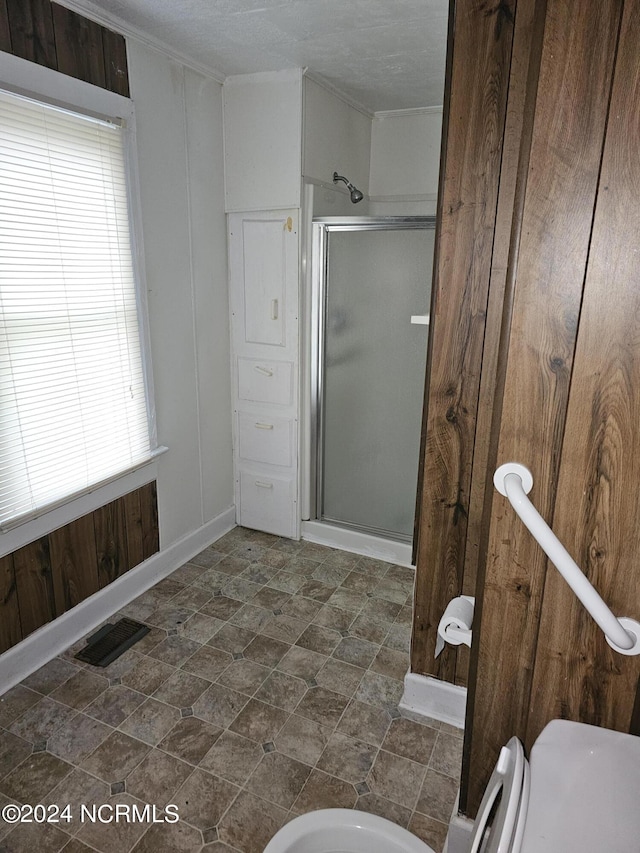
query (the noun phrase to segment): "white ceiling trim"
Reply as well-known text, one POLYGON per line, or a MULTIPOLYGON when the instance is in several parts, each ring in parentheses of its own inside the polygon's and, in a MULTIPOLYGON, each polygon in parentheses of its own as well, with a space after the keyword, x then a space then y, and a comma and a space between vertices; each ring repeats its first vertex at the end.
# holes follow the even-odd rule
POLYGON ((322 75, 312 72, 305 68, 302 73, 309 79, 333 95, 341 100, 349 106, 360 112, 371 120, 375 114, 355 99, 336 87, 327 80, 322 75))
POLYGON ((398 117, 416 115, 441 114, 443 111, 443 106, 433 106, 383 111, 378 111, 372 114, 374 118, 398 117))

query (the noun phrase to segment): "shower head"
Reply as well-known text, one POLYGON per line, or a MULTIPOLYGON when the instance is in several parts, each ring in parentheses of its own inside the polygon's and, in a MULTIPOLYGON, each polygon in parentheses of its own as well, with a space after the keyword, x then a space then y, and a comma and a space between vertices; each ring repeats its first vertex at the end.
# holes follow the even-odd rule
POLYGON ((363 193, 359 190, 345 177, 341 176, 336 172, 334 172, 333 177, 333 182, 336 183, 339 181, 341 181, 345 183, 350 192, 350 198, 352 203, 356 203, 360 202, 364 198, 363 193))

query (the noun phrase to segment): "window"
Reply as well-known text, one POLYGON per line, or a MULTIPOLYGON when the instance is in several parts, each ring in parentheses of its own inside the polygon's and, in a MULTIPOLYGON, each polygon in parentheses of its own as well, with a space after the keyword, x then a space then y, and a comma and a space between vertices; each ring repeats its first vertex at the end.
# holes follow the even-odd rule
POLYGON ((132 255, 124 124, 68 110, 9 91, 0 91, 0 526, 4 529, 147 462, 156 448, 141 330, 141 316, 132 255))

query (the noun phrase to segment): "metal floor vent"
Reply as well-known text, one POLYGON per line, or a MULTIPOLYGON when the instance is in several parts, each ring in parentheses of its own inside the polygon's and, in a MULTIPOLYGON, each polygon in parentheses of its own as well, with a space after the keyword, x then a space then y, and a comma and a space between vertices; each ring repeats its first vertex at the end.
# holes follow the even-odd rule
POLYGON ((150 631, 149 627, 128 618, 123 618, 114 624, 106 624, 88 640, 87 646, 75 655, 77 659, 95 666, 105 667, 121 655, 150 631))

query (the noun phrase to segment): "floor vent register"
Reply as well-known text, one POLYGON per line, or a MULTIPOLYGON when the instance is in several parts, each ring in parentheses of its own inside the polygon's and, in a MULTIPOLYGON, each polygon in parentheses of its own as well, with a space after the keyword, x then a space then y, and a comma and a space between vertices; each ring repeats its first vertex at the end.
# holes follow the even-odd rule
POLYGON ((114 624, 108 623, 88 639, 87 646, 75 655, 77 659, 95 666, 102 667, 107 666, 131 647, 149 632, 150 628, 143 624, 127 618, 123 618, 114 624))

